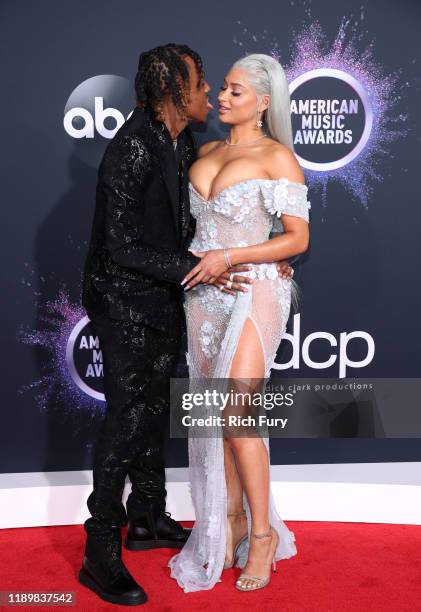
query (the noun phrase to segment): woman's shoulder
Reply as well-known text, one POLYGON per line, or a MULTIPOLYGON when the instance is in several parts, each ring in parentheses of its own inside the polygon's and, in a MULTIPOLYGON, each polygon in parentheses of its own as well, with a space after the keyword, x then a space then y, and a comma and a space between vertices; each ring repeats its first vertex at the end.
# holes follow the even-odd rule
POLYGON ((285 145, 275 140, 271 139, 267 142, 264 158, 265 169, 271 179, 277 179, 282 177, 286 177, 291 181, 303 183, 305 182, 304 174, 294 152, 285 145))
POLYGON ((204 144, 199 147, 198 156, 202 157, 206 155, 223 143, 223 141, 221 140, 214 140, 204 144))

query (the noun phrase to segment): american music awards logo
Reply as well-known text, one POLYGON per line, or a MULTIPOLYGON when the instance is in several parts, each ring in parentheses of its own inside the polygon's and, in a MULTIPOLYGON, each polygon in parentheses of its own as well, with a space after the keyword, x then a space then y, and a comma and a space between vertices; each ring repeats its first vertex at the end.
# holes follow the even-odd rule
POLYGON ((21 392, 32 391, 36 402, 41 412, 60 406, 67 412, 77 411, 82 408, 95 415, 105 407, 105 399, 103 391, 103 357, 99 339, 83 307, 71 301, 67 290, 62 288, 55 299, 43 303, 40 312, 40 320, 42 324, 39 329, 21 328, 18 335, 23 343, 43 349, 45 357, 41 366, 40 377, 31 383, 23 386, 21 392))
POLYGON ((345 71, 332 68, 317 68, 301 74, 290 84, 291 114, 294 137, 294 148, 302 168, 320 172, 326 172, 337 169, 350 163, 362 152, 370 137, 373 120, 373 115, 369 96, 359 81, 345 71))
POLYGON ((71 333, 67 342, 66 351, 66 360, 69 372, 75 384, 85 393, 91 397, 101 401, 105 401, 105 397, 103 391, 103 354, 100 345, 99 338, 92 326, 88 316, 85 316, 76 324, 71 333))

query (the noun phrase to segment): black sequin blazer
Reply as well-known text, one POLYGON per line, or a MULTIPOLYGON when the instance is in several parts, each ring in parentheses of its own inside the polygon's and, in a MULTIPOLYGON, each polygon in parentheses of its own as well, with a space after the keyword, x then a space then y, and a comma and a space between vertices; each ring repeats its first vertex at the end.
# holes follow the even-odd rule
POLYGON ((174 316, 178 316, 183 297, 180 281, 201 260, 186 250, 194 233, 194 220, 190 215, 188 189, 188 169, 197 156, 189 127, 185 128, 178 137, 181 159, 178 182, 176 162, 170 133, 164 124, 156 120, 152 110, 136 107, 131 116, 120 129, 109 144, 99 167, 95 210, 89 248, 84 271, 82 302, 89 316, 97 314, 116 319, 140 322, 164 331, 169 330, 174 316))

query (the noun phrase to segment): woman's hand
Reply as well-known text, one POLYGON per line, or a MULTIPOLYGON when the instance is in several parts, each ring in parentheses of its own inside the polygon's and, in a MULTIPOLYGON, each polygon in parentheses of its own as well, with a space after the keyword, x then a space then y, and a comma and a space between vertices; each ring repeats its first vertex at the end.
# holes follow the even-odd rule
POLYGON ((214 249, 216 250, 202 251, 190 251, 196 256, 201 258, 201 262, 194 267, 186 276, 180 284, 185 284, 185 290, 191 288, 200 282, 212 284, 221 274, 227 270, 227 265, 224 256, 223 249, 214 249))

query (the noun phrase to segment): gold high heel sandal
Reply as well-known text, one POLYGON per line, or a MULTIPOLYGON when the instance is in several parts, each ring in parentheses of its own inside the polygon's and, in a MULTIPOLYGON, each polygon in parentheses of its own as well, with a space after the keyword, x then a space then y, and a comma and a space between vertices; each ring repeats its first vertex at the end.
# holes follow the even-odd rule
MULTIPOLYGON (((235 545, 234 547, 232 559, 230 563, 224 563, 223 569, 229 569, 233 567, 236 560, 237 560, 238 556, 237 554, 239 549, 241 545, 248 537, 248 531, 235 545)), ((228 512, 227 517, 234 516, 245 516, 246 514, 245 510, 241 511, 243 512, 235 513, 229 513, 228 512)))
MULTIPOLYGON (((265 577, 253 576, 245 573, 241 573, 238 579, 235 584, 236 588, 241 591, 247 591, 256 590, 267 586, 270 581, 270 574, 265 577), (242 581, 249 581, 252 583, 247 586, 243 585, 242 581)), ((268 537, 273 538, 273 534, 276 534, 276 542, 273 553, 272 566, 273 571, 276 572, 276 565, 275 554, 276 550, 279 540, 279 536, 276 530, 271 526, 267 533, 259 534, 250 534, 254 537, 258 539, 262 539, 268 537)))

